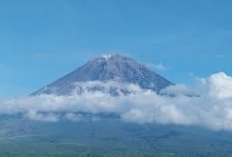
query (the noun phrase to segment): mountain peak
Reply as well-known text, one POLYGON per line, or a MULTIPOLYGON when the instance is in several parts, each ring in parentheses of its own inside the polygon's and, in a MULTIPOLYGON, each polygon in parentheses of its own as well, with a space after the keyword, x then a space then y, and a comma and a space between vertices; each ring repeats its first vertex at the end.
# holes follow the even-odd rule
POLYGON ((127 56, 125 56, 118 54, 102 54, 104 55, 100 55, 100 56, 95 58, 94 60, 103 61, 137 61, 132 58, 127 56))
POLYGON ((102 58, 106 60, 111 59, 109 58, 116 56, 114 55, 108 54, 104 54, 99 57, 102 58))
POLYGON ((124 56, 116 54, 114 55, 103 55, 92 60, 87 63, 76 70, 56 81, 36 92, 32 95, 45 94, 49 94, 66 95, 72 93, 75 88, 75 83, 85 82, 98 81, 102 82, 115 81, 120 83, 124 83, 135 84, 144 89, 154 90, 152 91, 158 92, 162 89, 172 84, 172 83, 149 69, 141 63, 137 62, 136 60, 129 57, 124 56))

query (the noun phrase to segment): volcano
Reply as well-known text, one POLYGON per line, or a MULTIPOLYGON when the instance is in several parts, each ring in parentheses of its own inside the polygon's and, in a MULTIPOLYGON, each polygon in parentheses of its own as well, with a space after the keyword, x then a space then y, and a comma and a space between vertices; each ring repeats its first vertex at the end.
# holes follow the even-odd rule
POLYGON ((32 95, 50 94, 61 95, 68 95, 72 93, 76 88, 76 83, 83 83, 97 81, 104 83, 111 81, 127 84, 134 84, 139 86, 140 88, 154 91, 158 93, 161 89, 165 88, 170 85, 173 85, 173 83, 149 69, 148 67, 132 58, 120 55, 106 55, 98 57, 87 63, 76 70, 63 77, 52 83, 33 93, 32 95))

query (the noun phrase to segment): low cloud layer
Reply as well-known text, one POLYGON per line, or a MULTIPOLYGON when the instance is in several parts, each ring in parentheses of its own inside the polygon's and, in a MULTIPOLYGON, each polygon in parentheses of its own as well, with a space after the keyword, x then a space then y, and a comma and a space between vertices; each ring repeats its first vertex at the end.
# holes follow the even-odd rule
MULTIPOLYGON (((83 92, 80 94, 75 94, 68 96, 43 95, 37 96, 13 99, 0 102, 0 114, 11 114, 20 113, 33 120, 49 122, 56 122, 64 119, 72 121, 82 121, 87 119, 82 113, 97 115, 102 113, 118 115, 123 122, 150 123, 166 124, 191 125, 201 126, 216 130, 232 130, 232 77, 228 76, 224 73, 217 73, 207 78, 199 80, 194 87, 189 87, 185 85, 177 85, 168 87, 161 91, 161 96, 150 90, 141 90, 138 86, 130 84, 120 84, 113 82, 104 83, 98 82, 92 82, 76 85, 81 88, 83 92), (104 90, 97 91, 88 90, 97 85, 97 86, 104 90), (117 95, 109 94, 109 91, 116 88, 117 86, 117 95), (121 92, 126 90, 131 92, 127 94, 121 92)), ((88 118, 88 120, 98 120, 99 117, 88 118)))

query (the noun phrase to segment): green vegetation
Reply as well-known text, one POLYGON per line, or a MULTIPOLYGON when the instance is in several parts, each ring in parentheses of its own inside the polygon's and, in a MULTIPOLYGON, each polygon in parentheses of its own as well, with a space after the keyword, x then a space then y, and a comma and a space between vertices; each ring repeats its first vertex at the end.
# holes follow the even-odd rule
POLYGON ((187 150, 181 150, 178 152, 173 151, 173 152, 152 151, 148 152, 138 151, 134 150, 120 151, 121 150, 114 151, 116 150, 100 151, 85 151, 81 150, 83 151, 71 152, 23 152, 14 152, 16 153, 8 152, 4 152, 0 153, 0 157, 231 157, 231 151, 226 152, 217 152, 214 150, 206 150, 202 152, 198 151, 195 152, 187 150))
POLYGON ((0 131, 0 157, 232 157, 232 133, 230 132, 216 131, 195 127, 148 125, 125 123, 115 120, 100 121, 92 122, 70 122, 48 123, 28 122, 16 119, 12 120, 0 121, 1 126, 0 131))

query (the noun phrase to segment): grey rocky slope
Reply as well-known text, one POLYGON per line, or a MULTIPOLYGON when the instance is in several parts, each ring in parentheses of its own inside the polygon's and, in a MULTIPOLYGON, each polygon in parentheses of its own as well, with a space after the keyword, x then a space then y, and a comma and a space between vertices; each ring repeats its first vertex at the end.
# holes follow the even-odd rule
POLYGON ((88 62, 76 70, 52 83, 45 87, 32 94, 32 95, 49 94, 64 95, 68 95, 73 92, 76 87, 76 83, 83 83, 91 81, 97 81, 105 83, 109 81, 112 81, 120 83, 127 83, 139 85, 138 86, 143 89, 149 89, 154 91, 158 93, 162 89, 173 84, 161 76, 152 71, 144 65, 131 58, 119 55, 113 55, 111 56, 103 56, 96 58, 93 60, 88 62))

